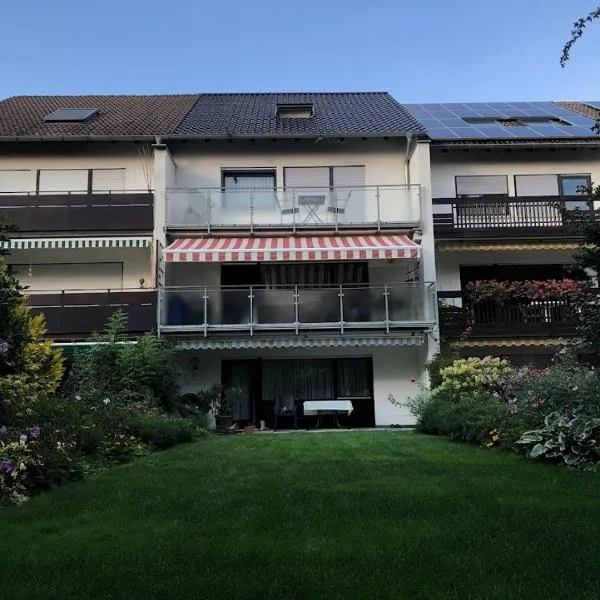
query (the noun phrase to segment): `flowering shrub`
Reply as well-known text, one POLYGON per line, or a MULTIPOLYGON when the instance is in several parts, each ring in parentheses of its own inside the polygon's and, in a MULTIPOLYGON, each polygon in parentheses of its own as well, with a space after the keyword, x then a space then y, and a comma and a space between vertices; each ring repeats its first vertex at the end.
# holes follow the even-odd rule
POLYGON ((499 397, 498 392, 502 376, 510 370, 510 362, 499 358, 490 356, 483 358, 469 358, 457 360, 440 370, 441 383, 432 392, 432 397, 452 401, 456 401, 464 397, 469 398, 482 396, 486 397, 491 396, 499 397))
POLYGON ((480 280, 467 284, 466 288, 468 300, 475 303, 490 300, 502 302, 512 299, 519 301, 567 300, 574 301, 582 299, 589 288, 589 283, 568 279, 552 280, 501 281, 493 280, 480 280))
MULTIPOLYGON (((22 503, 28 500, 30 495, 30 489, 29 480, 33 469, 41 465, 42 461, 35 450, 35 441, 39 436, 39 428, 33 428, 31 437, 33 441, 29 441, 29 436, 22 434, 18 434, 18 441, 5 442, 0 438, 0 504, 22 503)), ((8 430, 3 428, 3 438, 8 438, 8 430)))

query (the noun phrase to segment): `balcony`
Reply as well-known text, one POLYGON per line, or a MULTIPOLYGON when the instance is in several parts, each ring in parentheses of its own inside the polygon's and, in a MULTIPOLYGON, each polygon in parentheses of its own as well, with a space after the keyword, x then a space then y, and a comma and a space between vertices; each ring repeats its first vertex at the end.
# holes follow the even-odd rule
POLYGON ((167 194, 167 227, 172 230, 193 230, 238 229, 251 230, 288 228, 292 230, 322 228, 337 230, 347 228, 419 227, 421 222, 420 185, 388 186, 283 188, 265 190, 247 189, 226 190, 219 188, 170 189, 167 194))
POLYGON ((515 301, 504 303, 493 301, 487 301, 470 304, 461 291, 454 292, 438 292, 439 304, 440 332, 442 337, 458 339, 466 335, 467 326, 471 328, 468 339, 531 337, 549 337, 574 336, 576 332, 575 309, 569 300, 515 301))
POLYGON ((104 330, 110 316, 117 310, 125 312, 128 318, 127 334, 139 334, 156 329, 156 290, 126 290, 122 291, 104 290, 64 290, 44 292, 27 292, 29 303, 33 314, 45 314, 48 337, 80 337, 104 330))
POLYGON ((0 195, 0 213, 7 215, 11 223, 17 226, 20 232, 31 233, 37 232, 98 231, 149 231, 153 229, 153 193, 146 191, 92 193, 58 192, 49 194, 19 193, 0 195))
POLYGON ((498 197, 488 196, 480 198, 433 198, 434 222, 436 239, 456 239, 531 238, 536 239, 543 238, 578 239, 578 234, 572 224, 596 219, 596 215, 586 197, 571 199, 556 196, 526 197, 498 197))
POLYGON ((261 286, 212 289, 199 287, 168 287, 160 291, 161 315, 161 331, 165 333, 174 332, 202 333, 205 337, 214 332, 237 332, 249 335, 269 331, 286 331, 293 335, 308 331, 327 330, 342 334, 347 330, 375 330, 386 333, 400 329, 427 329, 434 324, 434 285, 427 283, 404 283, 372 286, 340 286, 304 287, 298 286, 266 287, 261 286))

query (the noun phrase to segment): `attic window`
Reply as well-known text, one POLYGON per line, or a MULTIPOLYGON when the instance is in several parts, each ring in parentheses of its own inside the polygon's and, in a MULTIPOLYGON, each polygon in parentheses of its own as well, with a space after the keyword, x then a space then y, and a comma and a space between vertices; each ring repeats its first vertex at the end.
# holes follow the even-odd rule
POLYGON ((524 116, 522 117, 466 117, 462 119, 470 124, 477 125, 499 125, 505 127, 531 126, 548 125, 570 126, 572 124, 557 117, 547 116, 534 116, 530 117, 524 116))
POLYGON ((312 104, 277 104, 277 118, 283 119, 287 118, 298 119, 311 119, 314 115, 314 108, 312 104))
POLYGON ((98 113, 98 109, 92 108, 61 108, 44 117, 44 122, 83 122, 88 120, 89 118, 98 113))

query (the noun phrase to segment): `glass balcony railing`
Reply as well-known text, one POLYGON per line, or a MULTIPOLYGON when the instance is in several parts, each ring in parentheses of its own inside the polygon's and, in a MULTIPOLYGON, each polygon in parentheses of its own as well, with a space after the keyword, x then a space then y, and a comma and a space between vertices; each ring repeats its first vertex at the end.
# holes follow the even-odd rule
POLYGON ((392 329, 411 328, 428 328, 435 323, 434 296, 434 286, 430 283, 401 283, 367 286, 331 286, 311 287, 293 286, 271 287, 258 286, 246 287, 227 287, 216 289, 197 287, 165 287, 159 291, 160 311, 160 329, 165 332, 205 332, 241 331, 251 334, 267 330, 285 330, 295 332, 324 329, 337 330, 343 333, 345 329, 375 329, 388 332, 392 329))
POLYGON ((389 224, 407 226, 418 226, 421 220, 420 185, 387 186, 279 188, 266 190, 254 189, 225 190, 218 188, 170 189, 167 193, 167 227, 174 229, 204 229, 240 227, 246 229, 282 227, 298 228, 323 226, 335 229, 356 226, 384 226, 389 224))

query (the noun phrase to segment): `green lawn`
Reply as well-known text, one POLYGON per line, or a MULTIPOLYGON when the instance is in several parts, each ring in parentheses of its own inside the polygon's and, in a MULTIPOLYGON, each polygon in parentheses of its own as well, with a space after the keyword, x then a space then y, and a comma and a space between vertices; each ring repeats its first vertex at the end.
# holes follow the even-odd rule
POLYGON ((145 459, 35 499, 26 505, 0 512, 0 598, 21 599, 252 599, 482 599, 597 599, 600 476, 533 464, 515 456, 403 432, 349 433, 214 437, 145 459))

